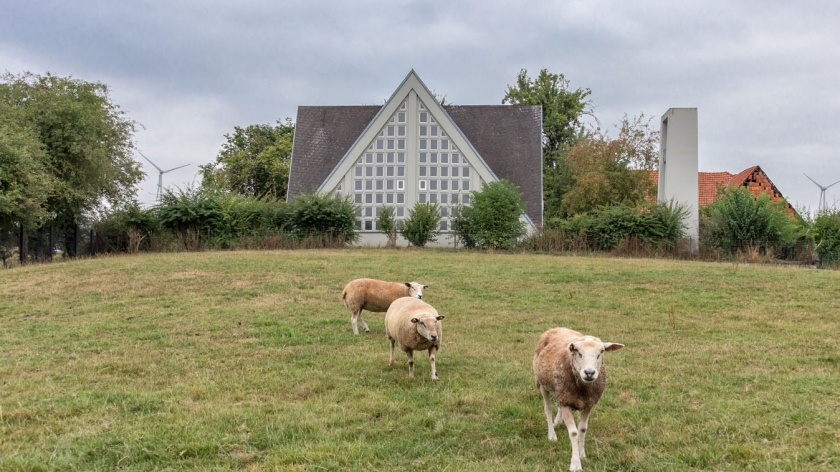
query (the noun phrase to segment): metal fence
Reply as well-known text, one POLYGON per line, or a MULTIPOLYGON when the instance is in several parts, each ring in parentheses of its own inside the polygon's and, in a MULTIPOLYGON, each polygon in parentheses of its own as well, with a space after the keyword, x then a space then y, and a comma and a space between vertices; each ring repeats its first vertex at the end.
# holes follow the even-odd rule
POLYGON ((66 258, 72 258, 84 256, 94 257, 96 253, 95 235, 93 230, 79 225, 63 229, 54 224, 33 228, 28 228, 20 224, 13 230, 0 232, 0 256, 3 266, 7 266, 16 262, 22 265, 34 262, 48 262, 57 257, 66 258))

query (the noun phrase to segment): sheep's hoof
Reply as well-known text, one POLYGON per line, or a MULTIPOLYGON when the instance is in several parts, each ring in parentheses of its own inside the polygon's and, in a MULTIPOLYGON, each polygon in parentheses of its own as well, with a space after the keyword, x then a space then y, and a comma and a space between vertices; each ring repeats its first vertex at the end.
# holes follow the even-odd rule
POLYGON ((431 379, 434 381, 439 381, 439 377, 435 376, 431 379))

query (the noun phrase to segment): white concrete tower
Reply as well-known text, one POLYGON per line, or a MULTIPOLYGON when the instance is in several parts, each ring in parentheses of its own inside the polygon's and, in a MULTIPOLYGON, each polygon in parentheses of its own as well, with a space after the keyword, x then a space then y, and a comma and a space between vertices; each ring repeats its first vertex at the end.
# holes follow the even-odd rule
POLYGON ((697 108, 671 108, 661 117, 661 131, 658 188, 658 201, 665 202, 673 200, 685 206, 689 212, 686 223, 687 227, 686 235, 691 253, 698 251, 699 232, 698 145, 698 127, 697 108))

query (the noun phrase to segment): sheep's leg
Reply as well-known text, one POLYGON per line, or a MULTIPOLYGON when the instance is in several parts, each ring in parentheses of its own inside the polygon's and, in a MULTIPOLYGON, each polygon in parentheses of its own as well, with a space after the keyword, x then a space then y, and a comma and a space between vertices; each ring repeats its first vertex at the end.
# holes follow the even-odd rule
POLYGON ((409 378, 414 378, 414 365, 413 350, 409 349, 405 351, 408 358, 409 370, 409 378))
POLYGON ((355 311, 354 310, 351 314, 351 324, 354 335, 358 335, 359 334, 357 324, 357 318, 358 318, 360 314, 355 311))
POLYGON ((573 412, 570 407, 559 406, 562 416, 567 428, 572 448, 572 454, 569 471, 574 472, 582 471, 580 456, 579 438, 579 433, 576 426, 573 412))
POLYGON ((431 377, 434 382, 439 380, 436 370, 435 358, 436 348, 432 346, 429 350, 429 357, 431 369, 431 377))
POLYGON ((369 333, 370 331, 367 325, 361 317, 361 309, 357 310, 359 311, 354 311, 351 316, 351 324, 355 335, 359 334, 357 322, 361 322, 362 326, 365 331, 369 333))
POLYGON ((554 427, 555 425, 552 421, 552 406, 551 393, 543 386, 539 384, 540 391, 543 399, 544 405, 544 412, 546 417, 548 428, 548 439, 551 441, 557 441, 557 438, 554 427))
POLYGON ((361 318, 362 309, 360 309, 358 315, 358 319, 361 324, 363 328, 366 333, 370 333, 370 330, 368 326, 365 321, 361 318))
POLYGON ((395 339, 389 339, 390 341, 390 356, 389 365, 393 365, 395 361, 395 339))
POLYGON ((585 441, 586 433, 588 429, 588 419, 592 409, 588 408, 581 411, 578 425, 579 439, 579 455, 581 459, 586 459, 585 446, 585 441))

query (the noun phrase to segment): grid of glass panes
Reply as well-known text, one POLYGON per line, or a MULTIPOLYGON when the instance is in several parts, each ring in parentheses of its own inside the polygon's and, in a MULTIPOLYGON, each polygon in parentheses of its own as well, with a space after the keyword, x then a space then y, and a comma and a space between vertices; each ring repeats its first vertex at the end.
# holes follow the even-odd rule
POLYGON ((418 136, 417 185, 417 202, 422 203, 438 203, 441 217, 439 229, 443 231, 451 230, 451 220, 457 205, 470 205, 471 177, 474 172, 468 162, 422 103, 418 102, 418 136))
POLYGON ((351 171, 352 181, 352 193, 354 201, 358 207, 356 217, 356 231, 374 231, 379 230, 377 218, 383 206, 394 207, 396 219, 404 219, 406 213, 405 203, 406 148, 407 104, 405 101, 392 116, 363 154, 358 158, 351 171))

